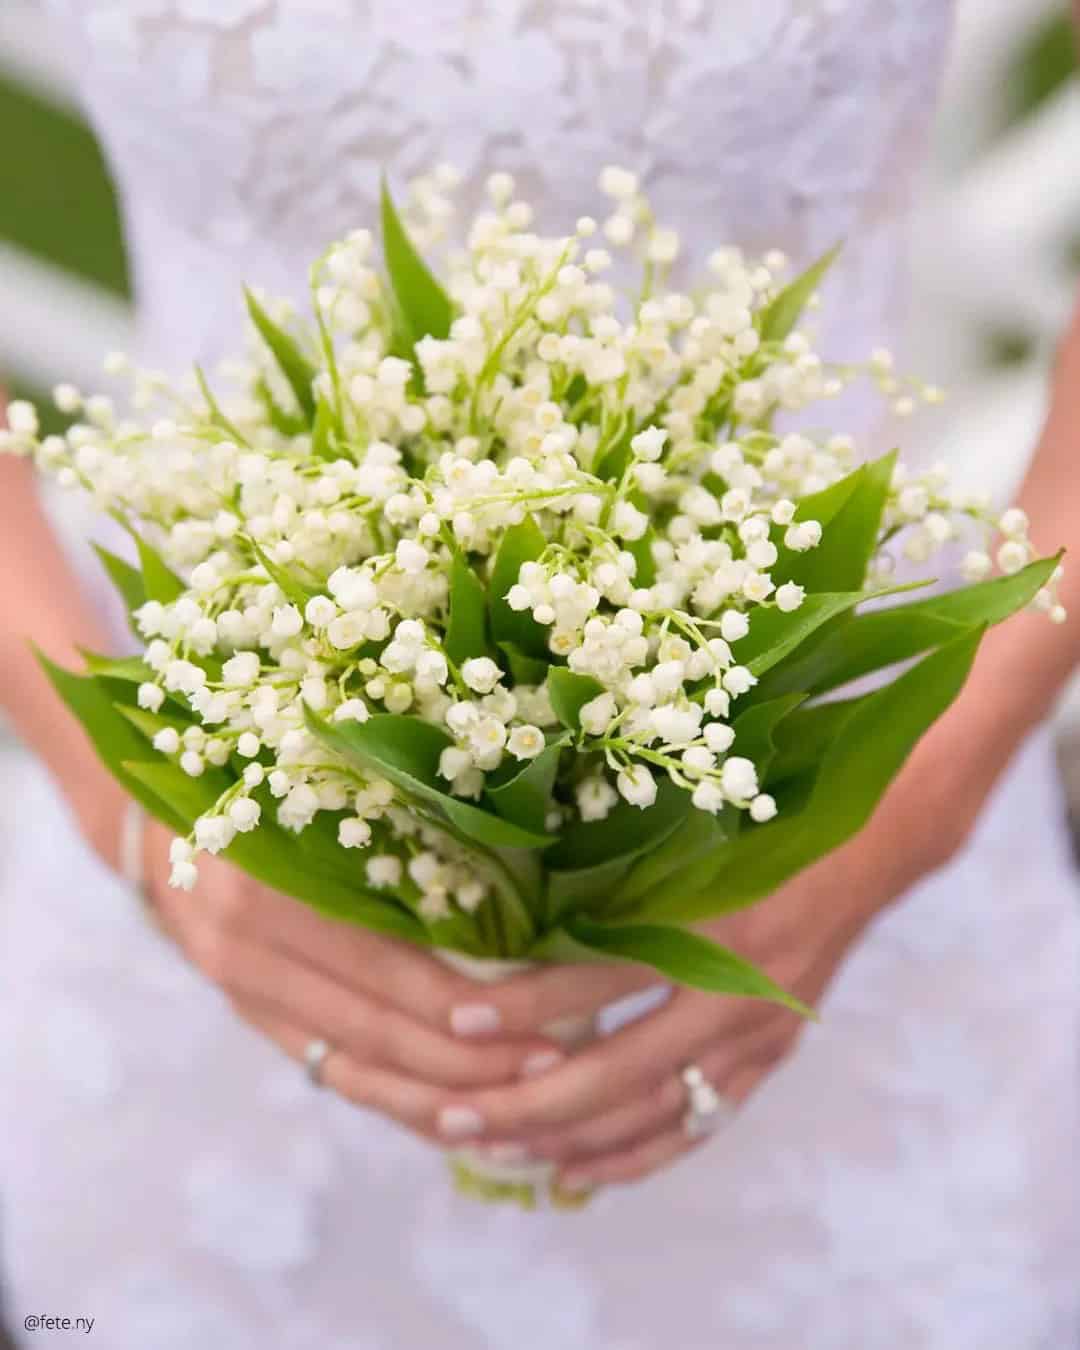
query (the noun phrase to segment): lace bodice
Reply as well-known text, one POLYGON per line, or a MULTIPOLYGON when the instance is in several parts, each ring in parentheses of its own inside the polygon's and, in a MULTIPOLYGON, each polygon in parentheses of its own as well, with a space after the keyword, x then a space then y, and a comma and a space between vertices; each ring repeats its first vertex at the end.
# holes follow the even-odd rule
POLYGON ((462 207, 472 205, 492 169, 509 169, 547 227, 566 228, 592 202, 601 166, 614 161, 640 172, 659 215, 704 248, 723 241, 810 257, 844 237, 850 246, 832 297, 847 336, 878 337, 889 316, 899 228, 924 139, 950 20, 951 0, 552 0, 447 0, 423 5, 387 0, 49 0, 65 19, 126 205, 146 339, 155 359, 216 356, 235 318, 235 284, 240 277, 286 291, 299 289, 307 263, 323 243, 372 218, 379 173, 385 169, 398 184, 448 159, 465 174, 462 207))

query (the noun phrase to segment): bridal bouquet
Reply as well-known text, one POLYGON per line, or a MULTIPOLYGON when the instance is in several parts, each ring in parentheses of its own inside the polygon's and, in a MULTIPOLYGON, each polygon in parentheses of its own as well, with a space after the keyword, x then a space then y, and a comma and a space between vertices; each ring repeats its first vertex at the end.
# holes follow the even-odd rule
MULTIPOLYGON (((853 368, 825 364, 801 324, 832 257, 787 281, 784 257, 718 249, 700 292, 670 288, 679 237, 655 223, 632 175, 612 168, 600 184, 611 202, 604 223, 582 217, 569 237, 540 236, 505 174, 490 180, 491 208, 471 221, 465 250, 448 256, 445 289, 425 264, 387 192, 382 199, 381 262, 365 229, 334 245, 313 265, 310 316, 249 292, 250 350, 209 379, 199 370, 185 387, 111 357, 106 369, 133 378, 129 409, 61 385, 56 402, 79 419, 64 436, 40 437, 33 407, 13 404, 5 446, 87 494, 131 534, 135 562, 98 550, 129 611, 141 654, 121 660, 87 653, 85 673, 46 668, 112 773, 152 814, 174 830, 172 883, 193 886, 200 852, 221 853, 265 883, 334 917, 465 958, 643 961, 670 979, 721 993, 796 1002, 757 969, 693 931, 693 924, 758 900, 862 827, 915 743, 959 693, 985 628, 1032 604, 1057 620, 1058 559, 1033 560, 1023 515, 951 488, 941 472, 910 474, 892 453, 858 466, 853 440, 801 413, 861 378, 876 382, 901 415, 936 392, 894 374, 886 351, 853 368), (897 562, 917 571, 955 542, 966 586, 898 601, 897 562), (608 283, 609 247, 639 260, 633 291, 608 283), (834 696, 858 678, 887 669, 894 677, 869 692, 834 696)), ((447 173, 420 182, 412 207, 427 238, 447 215, 447 173)))

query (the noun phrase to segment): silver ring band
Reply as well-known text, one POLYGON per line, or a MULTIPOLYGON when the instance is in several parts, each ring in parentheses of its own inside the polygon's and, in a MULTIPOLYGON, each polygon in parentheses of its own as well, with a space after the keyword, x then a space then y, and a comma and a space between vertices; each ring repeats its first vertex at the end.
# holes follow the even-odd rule
POLYGON ((317 1087, 323 1087, 322 1072, 331 1049, 330 1044, 323 1038, 314 1038, 307 1043, 304 1052, 304 1065, 309 1080, 317 1087))
POLYGON ((683 1118, 683 1129, 690 1139, 699 1139, 711 1135, 728 1123, 734 1115, 734 1107, 722 1097, 697 1064, 689 1063, 679 1073, 687 1095, 687 1108, 683 1118))

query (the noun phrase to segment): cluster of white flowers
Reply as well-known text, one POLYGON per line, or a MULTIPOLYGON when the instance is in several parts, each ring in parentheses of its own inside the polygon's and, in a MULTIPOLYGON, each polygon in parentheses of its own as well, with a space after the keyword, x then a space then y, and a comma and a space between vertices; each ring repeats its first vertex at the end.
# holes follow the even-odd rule
MULTIPOLYGON (((361 774, 308 730, 305 708, 337 723, 403 713, 440 726, 449 736, 437 768, 446 792, 480 800, 489 773, 535 759, 561 730, 541 674, 517 681, 505 649, 489 647, 456 664, 447 650, 452 564, 461 557, 486 586, 506 532, 529 521, 544 541, 500 599, 541 634, 550 660, 602 687, 581 709, 548 822, 603 819, 620 800, 648 808, 664 777, 685 788, 704 812, 731 805, 764 822, 777 811, 731 731, 737 703, 757 682, 737 653, 759 610, 797 611, 805 599, 801 585, 773 577, 778 563, 819 546, 824 530, 798 504, 848 474, 859 456, 851 437, 773 431, 772 414, 796 412, 870 373, 901 414, 939 392, 899 380, 885 351, 860 369, 827 366, 803 329, 770 339, 760 320, 784 283, 785 258, 750 259, 730 247, 711 256, 709 288, 694 296, 666 286, 679 237, 654 222, 633 174, 610 168, 600 185, 613 204, 603 224, 583 217, 570 237, 540 237, 506 174, 491 179, 491 208, 471 222, 466 248, 448 262, 453 317, 444 337, 422 336, 408 360, 369 232, 360 230, 329 250, 313 271, 314 328, 303 327, 286 304, 262 303, 301 353, 310 382, 301 388, 253 329, 248 355, 216 372, 229 391, 214 399, 201 381, 181 389, 114 356, 106 369, 133 382, 128 411, 61 385, 54 400, 77 421, 65 435, 40 436, 34 408, 13 403, 5 442, 133 526, 185 580, 182 595, 137 610, 148 672, 139 705, 164 719, 153 744, 193 776, 231 763, 236 780, 174 851, 174 882, 193 885, 196 851, 216 852, 259 824, 264 784, 282 826, 301 831, 322 811, 338 813, 341 845, 366 850, 370 885, 410 891, 426 919, 477 908, 487 887, 449 836, 415 814, 391 783, 361 774), (614 262, 609 248, 642 254, 648 283, 632 304, 604 277, 614 262), (167 698, 186 700, 199 721, 181 730, 167 722, 167 698)), ((897 467, 870 581, 885 581, 899 554, 918 564, 971 528, 979 535, 963 564, 968 579, 1016 571, 1032 559, 1024 514, 955 494, 938 470, 914 477, 897 467)), ((441 169, 414 188, 427 240, 446 228, 453 176, 441 169)), ((1054 619, 1064 617, 1051 586, 1037 602, 1054 619)))

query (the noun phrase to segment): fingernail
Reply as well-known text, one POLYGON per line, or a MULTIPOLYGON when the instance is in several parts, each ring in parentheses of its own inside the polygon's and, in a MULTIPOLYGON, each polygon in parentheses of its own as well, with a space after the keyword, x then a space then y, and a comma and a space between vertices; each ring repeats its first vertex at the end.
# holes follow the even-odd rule
POLYGON ((494 1005, 474 1003, 458 1005, 451 1009, 450 1016, 451 1029, 455 1034, 465 1037, 478 1036, 492 1033, 498 1030, 501 1022, 499 1011, 494 1005))
POLYGON ((588 1177, 577 1175, 569 1175, 559 1178, 558 1185, 561 1190, 573 1194, 582 1194, 593 1189, 593 1183, 588 1177))
POLYGON ((528 1078, 538 1076, 548 1072, 564 1062, 565 1057, 561 1052, 554 1050, 543 1050, 534 1052, 527 1056, 521 1065, 521 1077, 528 1078))
POLYGON ((498 1143, 490 1146, 487 1150, 487 1155, 492 1162, 510 1164, 520 1164, 532 1160, 529 1152, 524 1146, 514 1143, 498 1143))
POLYGON ((481 1116, 471 1108, 463 1106, 450 1106, 442 1109, 438 1116, 438 1128, 440 1133, 449 1139, 459 1140, 475 1136, 484 1130, 484 1122, 481 1116))

